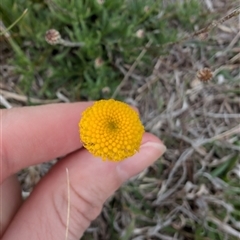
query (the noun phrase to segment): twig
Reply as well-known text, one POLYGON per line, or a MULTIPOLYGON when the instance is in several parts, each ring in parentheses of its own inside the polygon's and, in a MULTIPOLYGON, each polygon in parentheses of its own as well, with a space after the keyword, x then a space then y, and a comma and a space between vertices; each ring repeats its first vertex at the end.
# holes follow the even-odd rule
MULTIPOLYGON (((186 168, 187 167, 183 166, 183 172, 181 177, 176 184, 167 191, 165 193, 161 194, 159 194, 158 198, 153 202, 153 206, 157 206, 166 199, 170 197, 174 192, 176 192, 180 185, 182 184, 186 177, 186 168)), ((168 185, 169 180, 168 178, 167 182, 164 187, 165 189, 168 185)))
POLYGON ((201 141, 197 143, 195 143, 199 146, 210 142, 224 138, 234 134, 240 133, 240 124, 231 129, 222 133, 211 138, 207 139, 199 140, 201 141))
MULTIPOLYGON (((185 150, 177 161, 170 173, 166 183, 164 186, 164 189, 166 189, 170 184, 173 178, 175 173, 179 167, 179 166, 183 164, 183 162, 187 160, 191 155, 194 151, 194 149, 193 148, 189 148, 185 150)), ((169 190, 163 194, 161 193, 161 189, 158 194, 158 198, 154 201, 154 205, 159 205, 163 200, 167 198, 177 190, 177 189, 184 180, 186 176, 186 168, 187 167, 183 166, 183 170, 184 170, 181 178, 174 187, 173 187, 169 190)))
POLYGON ((210 11, 211 12, 213 12, 214 11, 212 2, 208 0, 205 0, 205 3, 207 7, 210 11))
POLYGON ((8 109, 12 108, 12 106, 0 93, 0 104, 7 108, 8 109))
POLYGON ((239 118, 240 120, 240 114, 234 114, 222 113, 218 113, 206 112, 205 115, 209 117, 216 118, 239 118))
POLYGON ((168 240, 175 240, 175 238, 169 237, 169 236, 158 233, 156 233, 152 236, 157 237, 159 238, 157 239, 168 240))
POLYGON ((149 228, 148 231, 148 235, 152 236, 156 236, 157 233, 164 228, 170 225, 170 223, 171 225, 175 217, 174 215, 164 221, 164 223, 160 218, 157 222, 157 225, 154 227, 149 228))
MULTIPOLYGON (((154 124, 162 119, 164 119, 175 118, 179 116, 186 111, 189 107, 188 103, 185 100, 182 105, 182 108, 172 112, 166 114, 162 114, 168 109, 166 109, 160 114, 154 118, 149 121, 146 126, 146 129, 148 129, 154 124)), ((176 107, 179 103, 179 101, 175 103, 172 107, 172 108, 176 107)))
POLYGON ((85 44, 81 42, 72 42, 64 39, 60 39, 59 44, 64 46, 67 47, 83 47, 85 44))
MULTIPOLYGON (((240 124, 227 131, 215 136, 211 138, 205 139, 200 139, 194 140, 190 139, 185 136, 172 133, 173 136, 181 139, 190 144, 199 154, 203 155, 203 154, 205 155, 199 147, 207 143, 208 143, 225 138, 231 135, 240 133, 240 124)), ((232 145, 231 147, 232 147, 236 150, 240 151, 240 148, 236 146, 235 145, 235 149, 232 145)))
POLYGON ((215 224, 226 233, 227 233, 233 236, 238 238, 239 240, 240 238, 240 232, 239 232, 231 227, 231 226, 223 222, 222 222, 218 219, 214 217, 207 217, 207 220, 213 222, 215 224))
POLYGON ((170 43, 168 43, 165 45, 162 46, 170 46, 181 43, 185 41, 201 35, 211 31, 213 29, 221 24, 234 17, 235 17, 240 14, 240 7, 238 7, 229 14, 225 16, 217 21, 216 20, 212 22, 212 23, 205 27, 188 35, 184 37, 178 41, 170 43))
POLYGON ((65 240, 69 239, 68 238, 69 229, 70 215, 70 201, 71 203, 70 198, 70 188, 69 177, 69 173, 68 168, 66 168, 67 182, 67 197, 68 201, 67 210, 67 216, 66 229, 65 240))
POLYGON ((10 37, 10 34, 8 32, 11 28, 15 26, 26 14, 28 10, 29 9, 25 9, 20 17, 7 28, 6 28, 1 20, 0 25, 0 36, 3 35, 6 37, 10 37))
POLYGON ((230 204, 227 203, 220 199, 215 198, 217 197, 209 196, 202 196, 204 200, 209 201, 207 202, 212 202, 212 203, 220 205, 224 207, 228 213, 230 213, 234 211, 234 207, 230 204))
POLYGON ((234 38, 232 40, 226 49, 227 52, 230 48, 231 50, 235 44, 239 41, 240 33, 239 31, 234 38))
POLYGON ((149 41, 146 45, 145 47, 141 52, 133 64, 130 68, 126 75, 124 77, 120 84, 118 85, 111 97, 111 98, 115 98, 128 79, 134 70, 141 59, 145 54, 146 53, 148 48, 151 46, 152 42, 150 39, 149 41))
POLYGON ((3 90, 0 90, 0 92, 3 96, 4 97, 7 99, 13 99, 18 101, 23 102, 25 103, 29 101, 35 104, 40 104, 57 103, 61 101, 59 99, 47 100, 43 100, 29 97, 22 95, 21 95, 7 91, 3 90))
POLYGON ((204 156, 206 155, 206 152, 197 146, 194 145, 194 141, 186 136, 185 136, 181 134, 181 135, 179 134, 171 133, 172 136, 176 138, 180 139, 186 142, 191 145, 194 149, 195 150, 201 155, 204 156))
POLYGON ((168 179, 167 180, 166 186, 169 186, 170 182, 171 182, 173 177, 179 166, 191 156, 194 151, 194 149, 193 148, 189 148, 187 149, 182 153, 180 157, 177 161, 169 175, 168 179))
POLYGON ((212 162, 207 165, 209 167, 215 167, 220 165, 230 160, 236 153, 232 152, 234 153, 228 154, 230 155, 225 156, 219 160, 220 159, 216 159, 212 161, 212 162))
POLYGON ((226 141, 225 140, 223 144, 221 144, 218 142, 216 142, 216 145, 222 148, 228 148, 232 150, 235 150, 240 152, 240 146, 235 145, 230 143, 226 141))
POLYGON ((58 98, 60 100, 64 102, 68 103, 71 101, 63 94, 62 94, 60 90, 58 91, 57 91, 56 95, 58 98))

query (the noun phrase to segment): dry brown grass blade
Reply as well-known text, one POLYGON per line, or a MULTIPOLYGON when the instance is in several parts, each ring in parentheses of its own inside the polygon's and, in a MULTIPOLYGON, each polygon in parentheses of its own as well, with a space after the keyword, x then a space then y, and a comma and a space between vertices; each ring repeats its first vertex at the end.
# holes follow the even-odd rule
POLYGON ((221 24, 225 22, 234 17, 238 16, 240 13, 240 7, 237 8, 227 15, 218 20, 215 20, 207 26, 186 36, 181 39, 180 40, 175 42, 169 43, 163 46, 171 46, 177 44, 179 44, 190 39, 195 38, 193 37, 198 37, 209 32, 221 24))
POLYGON ((65 240, 69 239, 68 238, 69 229, 70 219, 70 207, 71 203, 70 192, 70 187, 69 172, 68 168, 66 168, 67 185, 67 198, 68 200, 67 211, 66 227, 65 240))
POLYGON ((13 108, 12 107, 12 106, 0 93, 0 104, 3 106, 7 109, 13 108))
POLYGON ((142 58, 145 54, 147 51, 147 47, 148 49, 151 45, 152 43, 151 39, 146 45, 144 49, 141 52, 135 61, 132 65, 127 73, 124 77, 120 84, 118 86, 115 90, 111 97, 111 98, 115 98, 128 79, 131 75, 132 73, 135 69, 137 65, 142 58))
POLYGON ((234 229, 229 225, 225 223, 214 217, 208 217, 208 220, 214 223, 215 224, 221 229, 225 232, 239 239, 240 239, 240 232, 234 229))
POLYGON ((0 90, 0 94, 2 94, 2 96, 6 99, 11 99, 25 103, 29 102, 29 101, 33 103, 34 104, 42 104, 57 103, 61 101, 60 99, 46 100, 39 99, 25 96, 26 95, 20 95, 16 93, 11 92, 3 90, 0 90))

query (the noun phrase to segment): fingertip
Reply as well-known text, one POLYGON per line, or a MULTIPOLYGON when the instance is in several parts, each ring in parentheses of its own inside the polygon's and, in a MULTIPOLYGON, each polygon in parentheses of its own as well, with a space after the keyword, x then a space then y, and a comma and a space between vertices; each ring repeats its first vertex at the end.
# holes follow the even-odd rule
POLYGON ((137 152, 134 156, 123 161, 117 166, 117 170, 121 178, 125 181, 144 170, 146 168, 150 166, 151 165, 164 154, 166 150, 166 146, 162 143, 162 141, 155 136, 149 133, 145 133, 143 137, 143 139, 139 152, 137 152))

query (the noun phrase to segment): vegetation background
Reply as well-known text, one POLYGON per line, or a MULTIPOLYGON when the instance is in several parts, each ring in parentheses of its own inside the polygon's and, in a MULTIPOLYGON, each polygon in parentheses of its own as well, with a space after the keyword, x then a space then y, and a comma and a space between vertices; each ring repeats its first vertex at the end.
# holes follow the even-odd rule
MULTIPOLYGON (((235 0, 156 0, 93 0, 89 1, 35 0, 1 0, 0 7, 0 41, 1 107, 9 108, 13 107, 61 102, 106 99, 113 97, 124 101, 139 108, 146 129, 163 139, 168 148, 167 153, 151 167, 127 183, 107 201, 101 214, 88 230, 82 239, 91 239, 152 240, 159 239, 206 240, 211 239, 228 240, 240 238, 240 130, 239 122, 240 116, 240 74, 239 13, 227 21, 217 21, 237 9, 239 2, 235 0), (45 33, 50 29, 56 29, 63 40, 71 45, 61 44, 50 45, 45 39, 45 33), (204 67, 210 68, 214 78, 207 82, 198 81, 204 67), (212 23, 212 29, 191 37, 185 37, 212 23), (20 18, 9 31, 4 31, 20 18), (21 16, 27 8, 27 13, 21 16)), ((25 169, 19 173, 24 195, 28 195, 37 182, 57 160, 25 169)))

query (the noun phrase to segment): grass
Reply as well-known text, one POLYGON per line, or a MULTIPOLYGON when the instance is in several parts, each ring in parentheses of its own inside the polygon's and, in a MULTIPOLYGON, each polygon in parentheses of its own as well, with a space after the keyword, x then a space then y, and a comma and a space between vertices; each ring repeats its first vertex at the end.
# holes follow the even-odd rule
MULTIPOLYGON (((193 0, 175 1, 119 1, 105 1, 104 5, 95 1, 52 1, 18 1, 2 0, 0 7, 1 18, 7 29, 21 16, 26 8, 28 12, 9 31, 12 37, 7 42, 5 37, 1 36, 3 58, 0 61, 4 67, 2 83, 3 95, 12 106, 17 106, 42 104, 46 101, 63 101, 96 100, 102 98, 109 98, 113 95, 139 108, 145 128, 163 139, 168 148, 166 154, 151 167, 127 183, 107 201, 100 216, 86 232, 82 239, 116 239, 127 240, 154 239, 205 240, 211 239, 232 240, 238 239, 240 219, 240 163, 239 154, 240 148, 239 125, 239 61, 236 57, 239 51, 238 23, 236 18, 232 18, 200 36, 193 37, 174 45, 170 43, 178 41, 183 37, 200 29, 228 14, 237 7, 236 1, 226 1, 223 6, 220 1, 206 1, 214 4, 210 9, 202 2, 193 0), (83 47, 68 47, 61 45, 50 45, 44 40, 45 32, 52 28, 57 29, 65 40, 84 43, 83 47), (203 67, 210 67, 214 76, 210 82, 203 84, 194 76, 203 67)), ((20 177, 24 184, 25 171, 20 177)))
MULTIPOLYGON (((168 22, 170 17, 164 16, 158 19, 157 12, 161 5, 160 3, 153 1, 115 1, 113 2, 107 1, 103 6, 96 1, 88 1, 86 2, 74 0, 70 4, 64 1, 50 1, 47 5, 45 1, 29 1, 16 4, 14 1, 2 1, 1 10, 1 16, 4 22, 7 26, 16 20, 16 17, 21 15, 24 10, 28 8, 28 14, 12 28, 12 32, 13 38, 10 43, 15 51, 15 58, 12 63, 16 68, 16 73, 22 77, 19 83, 21 91, 25 94, 39 97, 40 98, 55 98, 55 94, 60 88, 64 88, 67 92, 71 100, 107 98, 111 95, 102 92, 103 87, 109 87, 112 92, 116 87, 123 75, 116 70, 116 65, 117 59, 123 61, 127 64, 131 64, 137 56, 142 47, 151 39, 156 44, 162 44, 176 39, 176 31, 173 26, 170 31, 165 31, 169 26, 168 22), (49 46, 44 39, 45 32, 51 28, 55 28, 59 31, 63 38, 75 42, 82 42, 86 45, 81 48, 72 48, 61 46, 49 46), (36 90, 33 85, 37 82, 37 74, 44 80, 36 90), (135 33, 140 29, 144 29, 145 35, 143 38, 138 38, 135 33), (96 59, 102 59, 102 66, 96 66, 96 59), (149 10, 143 10, 149 4, 149 10)), ((149 63, 152 58, 152 54, 148 54, 144 60, 149 63)))

